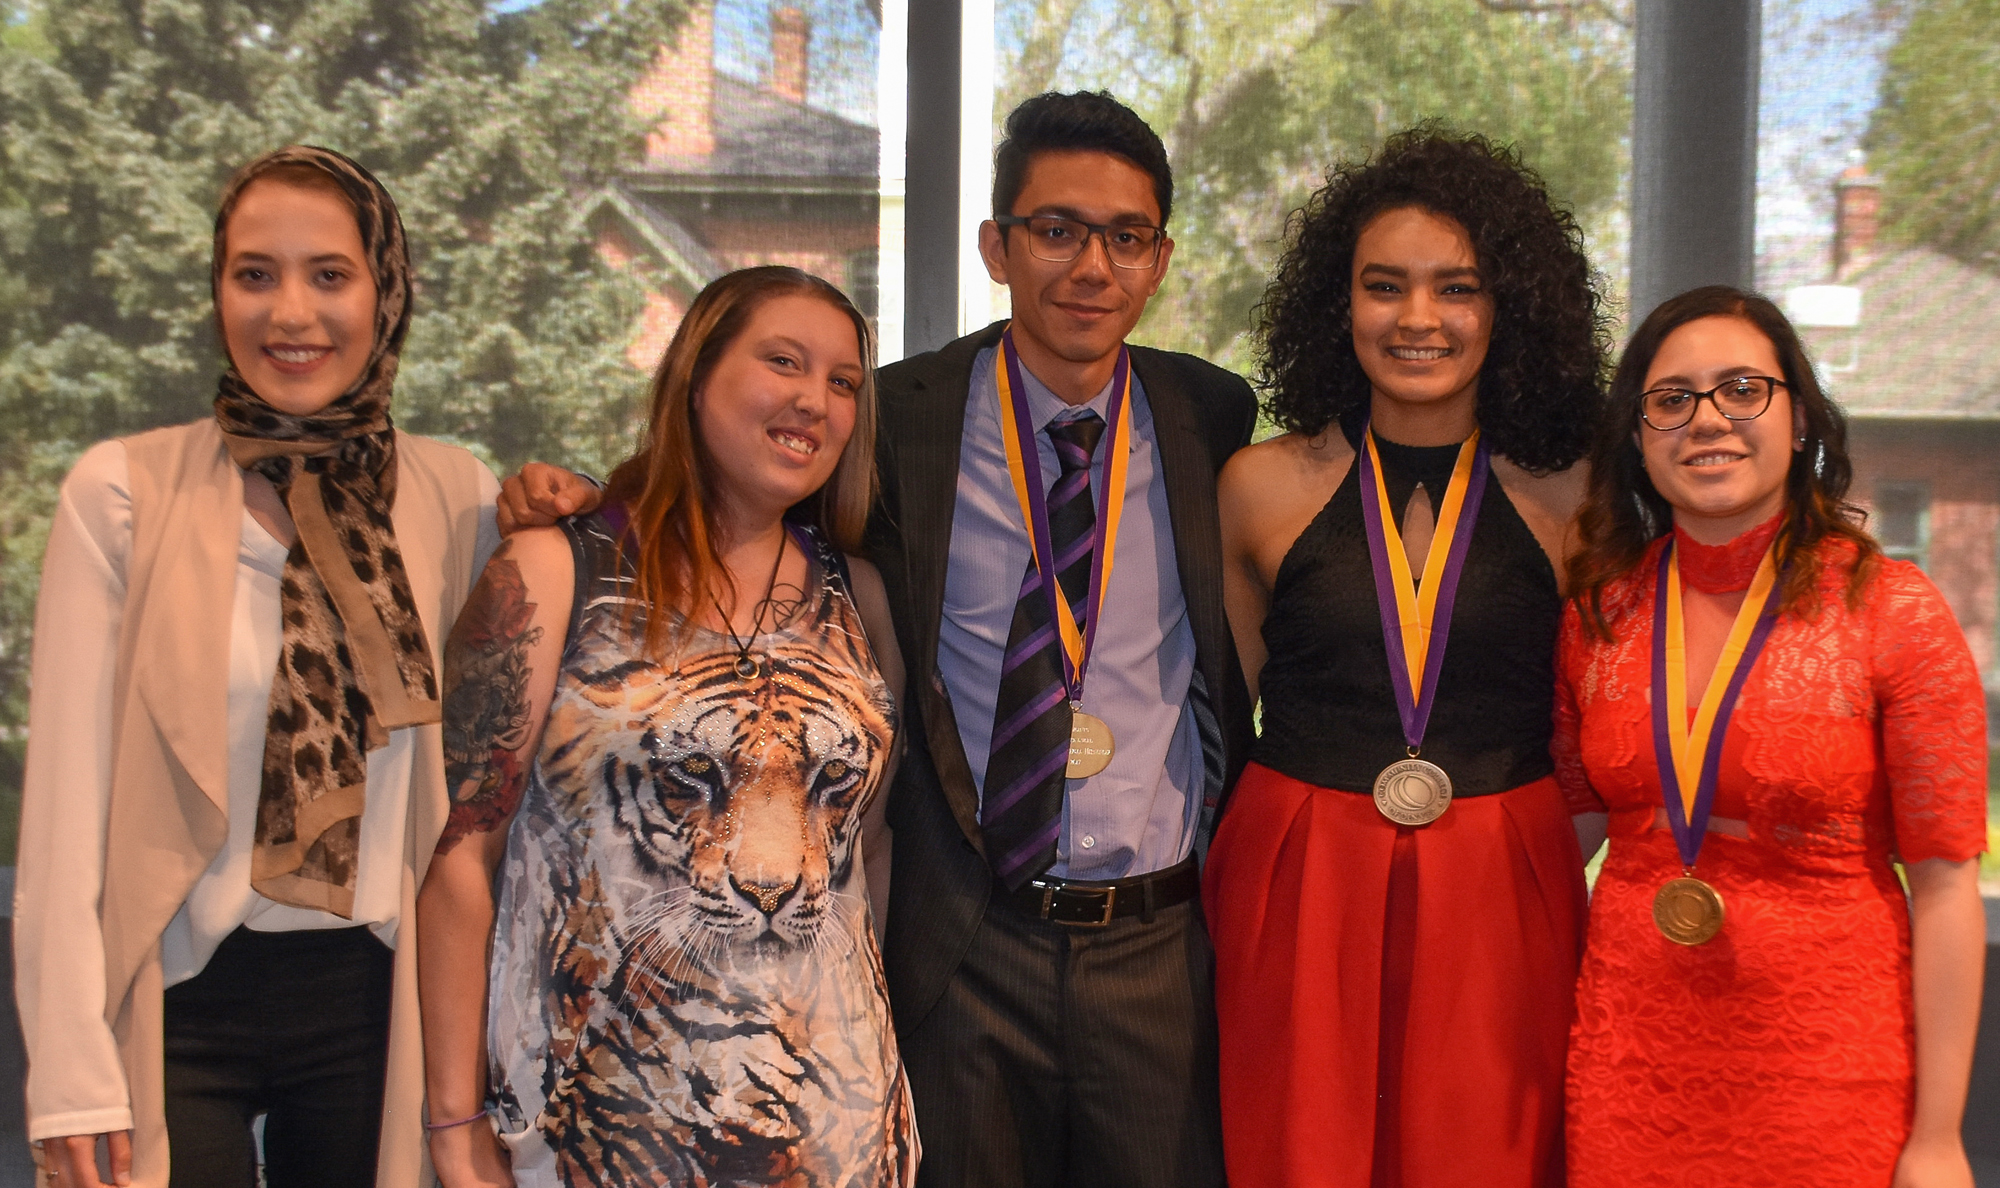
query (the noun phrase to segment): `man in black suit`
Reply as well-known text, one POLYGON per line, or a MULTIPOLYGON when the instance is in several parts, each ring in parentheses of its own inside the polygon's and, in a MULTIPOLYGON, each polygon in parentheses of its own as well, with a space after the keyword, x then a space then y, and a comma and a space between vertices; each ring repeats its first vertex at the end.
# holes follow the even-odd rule
MULTIPOLYGON (((869 554, 882 574, 909 674, 903 735, 909 745, 888 796, 894 860, 883 958, 902 1051, 916 1103, 923 1188, 1203 1188, 1223 1184, 1211 952, 1201 914, 1196 856, 1250 747, 1250 707, 1223 610, 1216 473, 1253 430, 1256 404, 1244 380, 1191 356, 1125 344, 1171 261, 1172 177, 1160 139, 1140 118, 1106 94, 1039 95, 1013 111, 995 161, 994 216, 978 230, 989 273, 1011 291, 1012 319, 878 371, 881 503, 869 526, 869 554)), ((536 466, 506 483, 502 524, 547 523, 598 498, 580 478, 536 466)))
POLYGON ((1251 439, 1255 402, 1243 379, 1186 355, 1124 345, 1170 262, 1171 176, 1160 141, 1138 116, 1105 94, 1042 95, 1015 109, 997 154, 993 215, 978 232, 989 273, 1011 290, 1013 319, 879 371, 882 502, 870 529, 870 554, 883 574, 909 674, 905 755, 887 804, 895 845, 884 964, 925 1150, 919 1181, 930 1188, 1222 1184, 1210 949, 1201 916, 1195 858, 1252 735, 1246 694, 1224 615, 1214 478, 1226 459, 1251 439), (1065 745, 1079 717, 1112 736, 1078 735, 1080 749, 1112 752, 1101 773, 1088 753, 1059 774, 1035 763, 1050 737, 1065 745), (1065 598, 1051 606, 1032 562, 1028 521, 1046 519, 1065 598), (1045 507, 1027 496, 1027 435, 1033 432, 1045 507), (1067 608, 1079 626, 1064 665, 1061 640, 1047 626, 1067 608), (1095 596, 1103 607, 1087 656, 1081 653, 1095 596))

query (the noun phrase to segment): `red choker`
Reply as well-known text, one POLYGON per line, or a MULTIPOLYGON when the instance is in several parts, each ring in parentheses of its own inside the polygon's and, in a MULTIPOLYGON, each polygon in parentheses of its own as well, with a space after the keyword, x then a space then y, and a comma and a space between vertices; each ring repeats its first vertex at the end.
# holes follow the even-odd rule
POLYGON ((1745 532, 1723 545, 1707 545, 1696 541, 1677 526, 1674 531, 1677 564, 1682 582, 1688 587, 1708 594, 1721 594, 1746 590, 1750 585, 1764 553, 1785 520, 1781 511, 1761 525, 1745 532))

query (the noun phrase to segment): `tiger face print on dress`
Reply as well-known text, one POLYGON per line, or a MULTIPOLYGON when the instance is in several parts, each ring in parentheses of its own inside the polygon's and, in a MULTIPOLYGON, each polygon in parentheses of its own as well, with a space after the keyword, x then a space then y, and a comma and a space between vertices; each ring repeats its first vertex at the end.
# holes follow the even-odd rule
POLYGON ((828 666, 820 648, 790 641, 768 650, 767 677, 746 681, 734 672, 735 652, 723 647, 682 663, 676 680, 661 683, 649 665, 608 686, 585 685, 551 711, 549 734, 584 740, 541 769, 551 784, 596 782, 609 792, 613 818, 631 846, 631 861, 650 876, 672 885, 646 904, 642 942, 649 960, 664 967, 684 963, 714 977, 760 957, 783 957, 789 949, 851 948, 859 939, 850 932, 859 914, 837 901, 850 876, 863 801, 884 765, 890 711, 828 666))
POLYGON ((693 633, 676 663, 639 659, 645 619, 630 610, 608 532, 596 518, 571 528, 580 566, 594 567, 574 620, 544 738, 503 862, 489 1011, 496 1098, 520 1185, 906 1185, 914 1175, 916 1143, 857 858, 861 813, 883 778, 893 735, 893 707, 827 551, 808 536, 821 575, 796 617, 751 645, 761 673, 748 681, 735 672, 736 649, 718 635, 693 633))

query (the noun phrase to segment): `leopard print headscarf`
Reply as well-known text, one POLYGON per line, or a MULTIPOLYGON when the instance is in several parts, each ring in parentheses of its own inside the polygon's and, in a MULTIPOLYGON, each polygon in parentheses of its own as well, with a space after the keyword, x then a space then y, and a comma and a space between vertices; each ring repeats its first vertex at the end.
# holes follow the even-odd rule
POLYGON ((396 448, 389 408, 400 348, 409 324, 409 267, 403 227, 391 196, 369 172, 338 152, 294 145, 268 154, 237 172, 225 192, 215 223, 212 284, 219 305, 225 258, 224 229, 244 189, 276 168, 318 168, 335 180, 357 210, 361 242, 378 292, 372 352, 359 383, 316 415, 289 415, 262 401, 242 379, 233 361, 220 380, 213 410, 236 463, 269 479, 285 502, 298 530, 280 582, 284 634, 270 700, 252 863, 252 887, 268 899, 352 918, 368 751, 386 745, 389 729, 439 721, 438 689, 427 632, 418 614, 391 518, 396 486, 396 448))

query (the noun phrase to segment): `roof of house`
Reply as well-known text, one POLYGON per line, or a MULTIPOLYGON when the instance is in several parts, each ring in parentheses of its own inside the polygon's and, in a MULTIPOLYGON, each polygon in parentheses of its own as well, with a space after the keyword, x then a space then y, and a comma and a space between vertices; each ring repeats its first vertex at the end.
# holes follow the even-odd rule
POLYGON ((780 194, 875 191, 879 185, 879 134, 877 129, 778 96, 760 87, 718 72, 714 77, 713 122, 716 149, 712 154, 655 157, 585 199, 580 214, 587 220, 605 213, 623 220, 639 241, 692 293, 727 270, 682 221, 653 201, 660 194, 753 191, 780 194))
POLYGON ((754 84, 717 72, 714 77, 713 117, 714 153, 653 158, 635 173, 638 180, 653 175, 675 175, 719 179, 801 179, 866 181, 872 189, 879 176, 879 130, 778 96, 754 84))
POLYGON ((647 203, 621 181, 616 180, 586 200, 581 211, 586 221, 604 210, 621 217, 666 268, 692 292, 699 290, 726 270, 702 244, 675 219, 647 203))
POLYGON ((1874 419, 2000 420, 2000 304, 2000 276, 1924 247, 1892 251, 1846 280, 1861 291, 1860 325, 1852 329, 1802 327, 1801 331, 1828 391, 1851 416, 1874 419))

